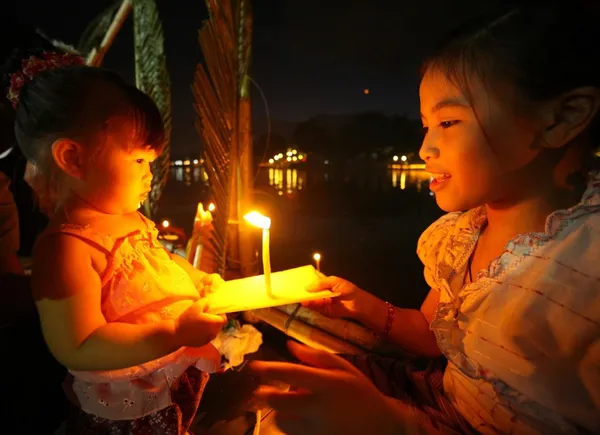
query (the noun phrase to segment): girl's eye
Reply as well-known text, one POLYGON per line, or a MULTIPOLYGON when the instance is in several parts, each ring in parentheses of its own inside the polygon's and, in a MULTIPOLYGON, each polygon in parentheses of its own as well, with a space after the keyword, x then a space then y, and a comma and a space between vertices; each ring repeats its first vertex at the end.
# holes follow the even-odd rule
POLYGON ((143 159, 138 159, 137 158, 136 163, 141 164, 142 164, 146 161, 143 159))
POLYGON ((444 121, 440 123, 440 126, 445 129, 446 129, 458 123, 460 121, 453 120, 451 121, 444 121))

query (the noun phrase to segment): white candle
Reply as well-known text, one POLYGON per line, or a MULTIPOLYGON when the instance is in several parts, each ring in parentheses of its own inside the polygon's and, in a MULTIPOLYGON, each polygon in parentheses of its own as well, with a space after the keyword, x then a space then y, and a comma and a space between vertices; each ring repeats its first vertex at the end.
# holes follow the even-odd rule
POLYGON ((198 269, 200 268, 200 264, 202 251, 202 244, 198 243, 196 247, 194 255, 192 264, 194 268, 198 269))
POLYGON ((269 248, 270 240, 270 228, 263 228, 262 250, 263 262, 263 268, 267 293, 267 294, 271 295, 271 276, 270 253, 270 246, 269 248))
POLYGON ((257 212, 251 212, 243 216, 248 222, 257 227, 262 228, 263 232, 262 248, 263 266, 263 270, 267 294, 271 296, 271 276, 270 253, 269 243, 271 222, 270 218, 264 216, 257 212))

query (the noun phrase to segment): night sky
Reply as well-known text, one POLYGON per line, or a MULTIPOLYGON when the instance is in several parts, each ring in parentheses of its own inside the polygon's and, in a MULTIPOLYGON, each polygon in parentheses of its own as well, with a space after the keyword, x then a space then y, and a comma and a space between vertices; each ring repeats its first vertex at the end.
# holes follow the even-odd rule
MULTIPOLYGON (((500 0, 463 0, 455 2, 440 0, 254 0, 254 51, 252 77, 260 86, 266 96, 272 119, 278 121, 301 121, 318 114, 337 114, 376 110, 416 117, 418 113, 418 66, 421 60, 449 30, 500 0), (371 89, 369 96, 362 93, 365 88, 371 89)), ((197 33, 207 15, 203 0, 159 1, 166 42, 166 55, 172 83, 173 113, 173 154, 199 154, 199 140, 193 125, 195 115, 192 106, 191 84, 196 66, 202 56, 197 40, 197 33)), ((107 1, 56 0, 52 1, 29 0, 16 5, 17 21, 40 29, 52 37, 75 45, 87 24, 111 2, 107 1)), ((132 23, 130 17, 105 59, 104 66, 118 71, 133 82, 134 76, 132 23)), ((264 117, 264 104, 258 92, 253 91, 254 116, 264 117)))

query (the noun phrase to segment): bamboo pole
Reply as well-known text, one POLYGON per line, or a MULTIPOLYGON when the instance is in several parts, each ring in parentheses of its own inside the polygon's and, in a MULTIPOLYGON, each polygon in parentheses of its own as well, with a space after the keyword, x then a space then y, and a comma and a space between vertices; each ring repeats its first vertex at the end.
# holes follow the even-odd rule
POLYGON ((373 350, 380 345, 380 341, 373 333, 362 326, 353 322, 342 319, 335 319, 329 318, 314 311, 301 307, 297 309, 297 305, 286 305, 275 308, 289 315, 294 315, 295 318, 307 324, 315 327, 343 340, 368 350, 373 350))
MULTIPOLYGON (((237 48, 239 77, 238 128, 238 139, 239 143, 238 158, 239 162, 238 171, 239 188, 237 193, 240 212, 239 217, 248 212, 254 203, 253 193, 254 175, 251 126, 251 99, 249 73, 251 62, 252 33, 253 27, 250 0, 240 0, 237 21, 238 44, 237 48)), ((258 274, 258 265, 256 258, 253 235, 247 223, 243 222, 238 228, 238 235, 240 270, 243 277, 252 276, 258 274)))
POLYGON ((365 351, 355 346, 303 322, 275 309, 268 308, 250 311, 250 314, 274 327, 289 336, 313 348, 337 354, 360 355, 365 354, 365 351))
POLYGON ((93 48, 91 52, 87 55, 86 64, 90 66, 100 66, 106 53, 112 44, 116 36, 122 27, 132 9, 132 0, 123 0, 123 1, 115 16, 100 45, 98 48, 93 48))
MULTIPOLYGON (((253 185, 254 179, 253 175, 252 152, 251 123, 251 104, 249 98, 243 98, 240 103, 240 127, 239 131, 240 141, 239 176, 239 187, 238 191, 241 216, 251 210, 253 202, 253 185)), ((241 222, 238 229, 239 233, 239 247, 240 269, 242 276, 246 277, 258 274, 258 265, 254 243, 254 231, 247 222, 241 222)))

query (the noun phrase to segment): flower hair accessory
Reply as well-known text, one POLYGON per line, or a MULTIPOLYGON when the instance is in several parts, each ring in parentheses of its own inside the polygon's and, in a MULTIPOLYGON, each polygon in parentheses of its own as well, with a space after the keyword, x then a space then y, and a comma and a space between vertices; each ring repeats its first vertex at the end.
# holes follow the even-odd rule
POLYGON ((21 70, 9 75, 10 81, 7 98, 16 109, 18 103, 20 92, 25 83, 29 82, 39 73, 43 71, 75 65, 83 65, 85 62, 81 56, 65 53, 47 52, 47 51, 38 56, 32 56, 21 61, 21 70))

